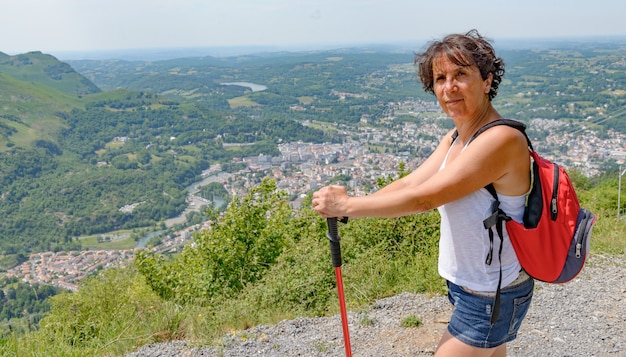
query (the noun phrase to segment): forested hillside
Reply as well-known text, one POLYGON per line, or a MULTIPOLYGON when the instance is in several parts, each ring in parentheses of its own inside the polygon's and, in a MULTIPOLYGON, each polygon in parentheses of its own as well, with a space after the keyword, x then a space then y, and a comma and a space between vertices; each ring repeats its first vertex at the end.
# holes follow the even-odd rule
POLYGON ((309 142, 322 142, 328 139, 321 131, 301 125, 287 118, 273 117, 253 119, 246 115, 222 112, 202 103, 178 102, 152 93, 117 90, 102 92, 92 85, 76 93, 69 90, 89 81, 75 72, 70 76, 64 73, 51 79, 43 75, 52 68, 72 68, 39 53, 3 57, 0 76, 0 103, 4 109, 0 116, 0 182, 2 203, 0 210, 3 220, 0 226, 0 267, 5 269, 20 262, 32 252, 54 250, 80 249, 79 236, 140 227, 151 227, 182 212, 186 205, 186 187, 200 178, 200 173, 212 163, 223 162, 227 164, 235 157, 277 154, 276 143, 280 140, 301 140, 309 142), (227 150, 223 146, 223 142, 251 144, 227 150), (121 207, 137 204, 132 213, 119 211, 121 207), (50 80, 58 81, 55 88, 50 86, 50 80))

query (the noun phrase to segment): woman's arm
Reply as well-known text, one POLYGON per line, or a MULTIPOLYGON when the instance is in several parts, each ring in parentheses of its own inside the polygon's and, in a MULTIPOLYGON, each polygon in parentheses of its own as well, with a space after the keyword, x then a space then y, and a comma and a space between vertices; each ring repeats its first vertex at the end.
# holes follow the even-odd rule
POLYGON ((493 182, 497 191, 509 195, 521 195, 528 191, 529 183, 529 164, 527 144, 524 136, 516 129, 504 126, 497 126, 486 131, 474 140, 468 147, 446 163, 446 167, 433 173, 436 161, 440 164, 441 144, 433 155, 433 160, 425 168, 390 188, 368 196, 358 197, 349 197, 344 187, 336 186, 325 187, 313 194, 313 208, 325 217, 396 217, 430 210, 449 202, 456 200, 493 182))

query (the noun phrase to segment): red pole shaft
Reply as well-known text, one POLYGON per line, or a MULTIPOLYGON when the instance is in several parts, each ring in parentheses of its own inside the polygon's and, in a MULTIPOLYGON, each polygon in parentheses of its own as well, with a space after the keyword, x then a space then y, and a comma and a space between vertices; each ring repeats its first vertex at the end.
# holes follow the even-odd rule
POLYGON ((347 314, 345 300, 341 270, 341 266, 335 268, 335 273, 336 277, 338 294, 339 298, 341 318, 343 331, 344 341, 346 356, 351 357, 352 356, 350 342, 347 314))

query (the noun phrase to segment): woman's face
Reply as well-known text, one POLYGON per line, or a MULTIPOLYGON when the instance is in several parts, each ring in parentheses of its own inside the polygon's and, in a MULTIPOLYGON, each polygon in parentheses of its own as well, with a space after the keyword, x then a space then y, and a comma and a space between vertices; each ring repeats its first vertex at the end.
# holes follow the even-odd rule
POLYGON ((453 119, 469 119, 476 118, 485 113, 490 106, 488 95, 491 85, 492 75, 490 74, 486 80, 482 79, 479 69, 475 66, 464 66, 458 65, 452 62, 444 55, 440 55, 433 63, 433 89, 440 105, 444 112, 453 119))

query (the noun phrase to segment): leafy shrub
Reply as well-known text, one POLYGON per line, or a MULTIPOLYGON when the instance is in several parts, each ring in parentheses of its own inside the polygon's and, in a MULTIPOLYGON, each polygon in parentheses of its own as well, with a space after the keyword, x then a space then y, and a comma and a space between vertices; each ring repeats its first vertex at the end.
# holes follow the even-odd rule
POLYGON ((248 284, 258 281, 277 260, 284 248, 284 244, 290 233, 288 228, 293 211, 287 202, 285 193, 277 191, 274 180, 265 179, 260 185, 254 188, 243 198, 235 198, 222 217, 211 228, 196 235, 193 243, 186 246, 182 253, 169 261, 162 256, 146 252, 139 252, 136 261, 137 267, 146 277, 150 285, 161 297, 184 303, 206 304, 216 297, 234 297, 248 284))

